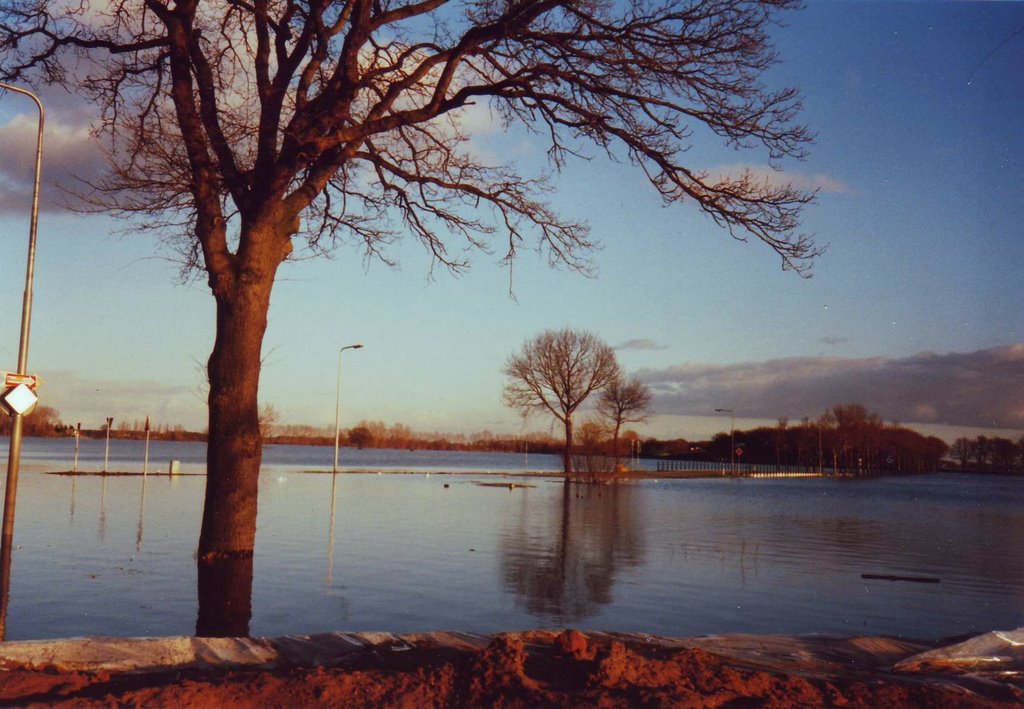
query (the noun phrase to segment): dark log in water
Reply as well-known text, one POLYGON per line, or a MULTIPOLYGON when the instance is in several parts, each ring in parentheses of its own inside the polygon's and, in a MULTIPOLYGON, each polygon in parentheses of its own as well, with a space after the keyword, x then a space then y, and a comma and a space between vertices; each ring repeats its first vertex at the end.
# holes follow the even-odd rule
POLYGON ((929 583, 936 584, 941 582, 941 579, 934 577, 912 576, 907 576, 880 574, 874 574, 865 573, 861 574, 861 579, 870 580, 901 581, 919 583, 929 583))

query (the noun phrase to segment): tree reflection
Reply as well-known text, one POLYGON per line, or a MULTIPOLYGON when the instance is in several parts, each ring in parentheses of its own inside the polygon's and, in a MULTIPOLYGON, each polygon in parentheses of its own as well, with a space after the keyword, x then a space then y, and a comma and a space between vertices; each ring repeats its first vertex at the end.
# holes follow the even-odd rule
POLYGON ((251 601, 253 574, 253 555, 249 554, 219 555, 215 557, 200 558, 197 563, 198 577, 198 614, 195 635, 203 637, 248 637, 252 610, 251 601))
POLYGON ((629 485, 598 486, 573 484, 564 486, 562 494, 553 497, 556 506, 547 514, 537 515, 529 506, 529 496, 523 496, 523 505, 514 521, 502 536, 501 571, 505 586, 517 595, 520 603, 531 614, 555 622, 577 621, 594 614, 599 607, 610 602, 617 571, 641 564, 645 553, 644 542, 634 491, 629 485))

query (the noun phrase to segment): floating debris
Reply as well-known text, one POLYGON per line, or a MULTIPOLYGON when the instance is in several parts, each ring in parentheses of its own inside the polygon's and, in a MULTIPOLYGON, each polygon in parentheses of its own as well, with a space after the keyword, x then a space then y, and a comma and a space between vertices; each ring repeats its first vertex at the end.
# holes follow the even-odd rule
POLYGON ((907 576, 883 574, 876 574, 862 573, 860 578, 868 580, 903 581, 907 582, 936 584, 941 582, 941 579, 935 577, 913 576, 907 576))

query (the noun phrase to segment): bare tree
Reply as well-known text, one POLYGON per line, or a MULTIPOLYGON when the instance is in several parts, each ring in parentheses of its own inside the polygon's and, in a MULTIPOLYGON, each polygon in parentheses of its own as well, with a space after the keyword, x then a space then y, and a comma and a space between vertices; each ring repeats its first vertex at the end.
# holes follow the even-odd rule
POLYGON ((589 482, 603 481, 613 475, 615 460, 610 456, 609 445, 609 430, 606 422, 600 418, 594 417, 588 417, 574 432, 573 470, 577 479, 583 479, 589 482))
POLYGON ((610 382, 602 391, 597 404, 598 413, 609 423, 612 431, 612 452, 617 466, 620 459, 619 439, 622 426, 627 423, 638 423, 646 420, 650 414, 652 396, 650 389, 636 377, 626 378, 619 376, 610 382))
POLYGON ((965 470, 972 455, 972 440, 966 437, 959 437, 953 443, 951 447, 951 453, 958 462, 961 470, 965 470))
POLYGON ((803 272, 820 250, 798 230, 799 212, 815 195, 753 173, 722 174, 682 162, 695 136, 761 151, 773 165, 785 157, 801 158, 812 136, 796 119, 800 101, 795 89, 766 89, 760 75, 777 60, 768 33, 778 11, 799 6, 799 0, 638 0, 624 4, 591 0, 313 0, 11 0, 0 7, 0 79, 57 83, 89 97, 101 115, 94 129, 112 161, 109 174, 84 195, 93 207, 127 217, 132 228, 155 229, 181 254, 185 268, 204 272, 216 304, 216 336, 209 362, 207 488, 198 552, 199 564, 253 554, 261 448, 258 395, 261 350, 275 275, 301 236, 313 254, 350 239, 386 262, 385 246, 405 232, 421 242, 441 266, 458 272, 467 266, 466 249, 498 250, 509 264, 529 236, 552 262, 587 271, 588 226, 560 217, 544 200, 548 179, 521 176, 513 165, 491 164, 467 146, 466 110, 487 105, 504 124, 523 123, 545 140, 554 169, 591 147, 638 166, 666 203, 692 202, 737 239, 760 239, 780 256, 783 267, 803 272))
POLYGON ((508 379, 504 388, 505 403, 527 415, 537 410, 548 412, 563 424, 565 433, 563 468, 567 483, 572 475, 573 416, 582 403, 593 393, 602 389, 621 375, 613 349, 592 333, 565 328, 557 331, 548 330, 526 342, 520 353, 511 355, 503 370, 508 379))
POLYGON ((273 435, 276 428, 280 420, 280 415, 276 407, 269 403, 265 403, 260 406, 259 411, 259 423, 260 433, 262 438, 268 438, 273 435))

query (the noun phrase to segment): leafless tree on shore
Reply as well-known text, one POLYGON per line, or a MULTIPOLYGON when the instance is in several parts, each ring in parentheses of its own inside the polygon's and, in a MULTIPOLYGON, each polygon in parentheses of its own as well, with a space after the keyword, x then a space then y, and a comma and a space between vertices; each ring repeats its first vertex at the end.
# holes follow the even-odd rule
POLYGON ((563 468, 567 482, 573 471, 572 463, 574 416, 577 410, 592 393, 599 391, 621 375, 613 349, 590 332, 567 329, 549 330, 527 341, 520 352, 509 357, 503 372, 508 378, 504 390, 505 403, 526 415, 537 410, 549 413, 563 424, 565 435, 563 468))
POLYGON ((620 459, 619 441, 622 425, 629 423, 636 423, 644 421, 649 417, 652 398, 651 390, 636 377, 627 378, 620 376, 613 380, 602 390, 597 403, 597 411, 609 424, 612 434, 612 454, 617 465, 620 459))

